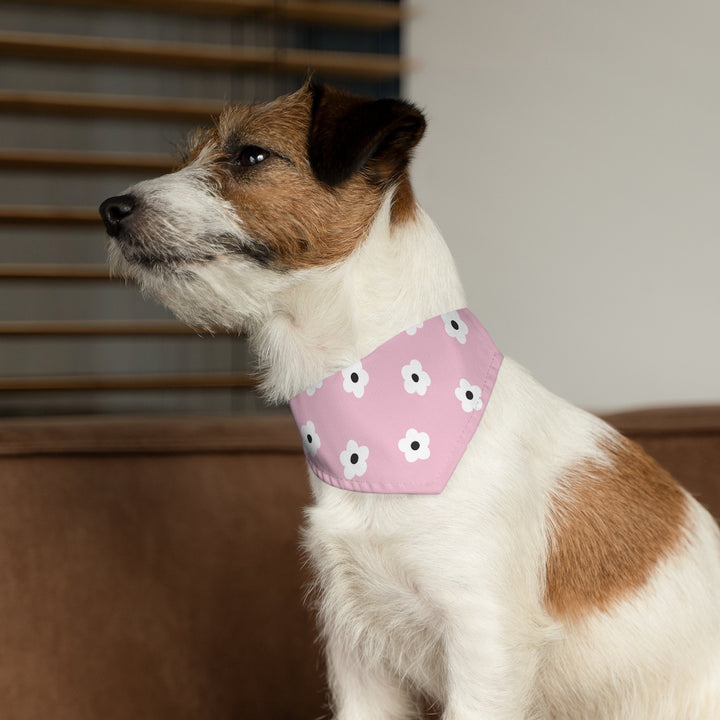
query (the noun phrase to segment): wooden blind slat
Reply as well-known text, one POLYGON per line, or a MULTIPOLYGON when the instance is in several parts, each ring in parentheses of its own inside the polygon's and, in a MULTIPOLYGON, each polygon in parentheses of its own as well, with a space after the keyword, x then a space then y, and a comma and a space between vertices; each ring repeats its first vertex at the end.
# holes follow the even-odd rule
POLYGON ((136 10, 164 11, 180 14, 221 15, 236 17, 252 16, 274 22, 289 22, 321 24, 354 27, 362 29, 379 29, 396 27, 406 14, 400 6, 393 3, 314 0, 238 0, 26 0, 27 3, 48 4, 71 6, 115 7, 136 10))
POLYGON ((169 156, 164 154, 148 153, 138 154, 132 153, 42 150, 28 149, 0 148, 0 168, 49 171, 94 172, 164 173, 170 171, 177 163, 169 156))
POLYGON ((0 206, 0 224, 25 225, 80 226, 101 226, 101 220, 97 208, 88 207, 50 206, 0 206))
POLYGON ((136 321, 16 321, 0 322, 0 336, 13 337, 23 337, 94 336, 194 336, 199 335, 196 331, 176 321, 136 321))
POLYGON ((20 32, 0 32, 0 56, 15 57, 36 60, 171 67, 233 71, 247 71, 285 73, 304 75, 310 70, 334 77, 373 79, 386 79, 398 77, 404 70, 403 60, 394 55, 325 51, 313 51, 284 48, 254 48, 201 44, 183 44, 175 42, 144 41, 20 32))
POLYGON ((30 264, 0 264, 0 280, 38 280, 42 281, 49 280, 75 281, 82 280, 99 280, 106 281, 114 279, 110 275, 106 265, 78 264, 50 264, 32 263, 30 264))
MULTIPOLYGON (((374 28, 378 29, 397 27, 403 19, 405 14, 399 4, 385 3, 335 2, 290 1, 285 3, 277 3, 277 0, 268 0, 261 5, 272 5, 278 19, 292 22, 318 24, 339 25, 368 29, 374 28)), ((237 0, 229 0, 226 4, 236 4, 237 0)))
POLYGON ((0 377, 0 391, 32 392, 36 391, 118 391, 139 390, 251 388, 258 384, 249 373, 227 372, 229 373, 202 373, 115 375, 89 376, 83 375, 61 376, 0 377))
POLYGON ((208 100, 186 100, 175 98, 159 99, 136 96, 92 95, 84 93, 38 92, 7 90, 0 90, 0 112, 52 116, 89 117, 93 118, 106 117, 141 120, 145 119, 195 122, 203 122, 220 113, 225 105, 221 102, 208 100))

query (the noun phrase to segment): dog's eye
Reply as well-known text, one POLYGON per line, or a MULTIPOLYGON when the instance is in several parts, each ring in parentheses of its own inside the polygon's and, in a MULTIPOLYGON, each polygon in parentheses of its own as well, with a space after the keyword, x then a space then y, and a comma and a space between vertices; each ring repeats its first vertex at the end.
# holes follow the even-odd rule
POLYGON ((235 161, 240 167, 246 168, 254 166, 264 161, 270 156, 270 152, 258 146, 248 145, 241 148, 241 149, 236 156, 235 161))

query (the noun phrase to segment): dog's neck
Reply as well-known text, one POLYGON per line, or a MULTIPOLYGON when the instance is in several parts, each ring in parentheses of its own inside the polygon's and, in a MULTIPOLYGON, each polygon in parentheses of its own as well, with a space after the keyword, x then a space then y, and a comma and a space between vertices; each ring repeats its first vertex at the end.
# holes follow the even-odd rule
POLYGON ((400 223, 392 222, 389 199, 381 208, 366 239, 350 258, 336 266, 297 272, 293 287, 283 295, 270 319, 255 328, 249 336, 262 373, 262 388, 270 401, 284 402, 311 385, 363 357, 385 341, 407 328, 430 317, 465 305, 464 294, 452 256, 433 221, 418 207, 412 218, 400 223))

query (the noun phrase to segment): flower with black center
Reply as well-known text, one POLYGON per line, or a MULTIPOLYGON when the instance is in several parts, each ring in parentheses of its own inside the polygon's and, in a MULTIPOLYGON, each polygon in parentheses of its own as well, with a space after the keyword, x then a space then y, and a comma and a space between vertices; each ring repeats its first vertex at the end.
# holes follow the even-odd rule
POLYGON ((400 371, 404 381, 404 388, 407 393, 424 396, 431 382, 429 374, 423 370, 421 363, 415 359, 403 367, 400 371))
POLYGON ((461 318, 457 311, 453 311, 448 313, 442 314, 442 318, 444 322, 447 334, 457 340, 460 344, 465 344, 469 330, 467 325, 461 318))
POLYGON ((313 421, 309 421, 302 426, 300 431, 301 433, 302 442, 305 453, 314 457, 321 446, 320 438, 316 431, 313 421))
POLYGON ((460 380, 459 386, 455 390, 455 396, 461 403, 463 411, 467 413, 481 410, 483 406, 481 395, 481 387, 474 385, 464 378, 460 380))
POLYGON ((430 440, 428 433, 417 431, 414 427, 407 430, 405 437, 398 442, 398 447, 400 451, 404 453, 407 461, 413 463, 419 460, 424 460, 430 458, 430 450, 429 446, 430 440))
POLYGON ((355 440, 351 440, 347 443, 345 451, 340 452, 340 461, 343 467, 345 478, 349 480, 364 475, 367 470, 367 462, 369 455, 369 449, 365 446, 360 446, 355 440))
POLYGON ((342 370, 343 380, 343 388, 345 392, 353 394, 357 398, 363 397, 365 388, 369 381, 369 375, 362 365, 362 361, 359 361, 342 370))

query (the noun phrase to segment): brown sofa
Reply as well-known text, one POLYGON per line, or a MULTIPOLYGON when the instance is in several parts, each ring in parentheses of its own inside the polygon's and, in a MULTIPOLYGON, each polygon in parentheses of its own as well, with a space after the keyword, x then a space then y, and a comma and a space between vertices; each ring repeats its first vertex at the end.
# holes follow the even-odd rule
MULTIPOLYGON (((0 420, 0 716, 5 720, 159 720, 315 719, 327 715, 322 669, 311 617, 301 601, 307 579, 297 547, 303 507, 310 498, 297 432, 287 415, 256 418, 97 418, 0 420)), ((720 407, 640 411, 615 415, 608 419, 647 449, 720 516, 720 407)))

